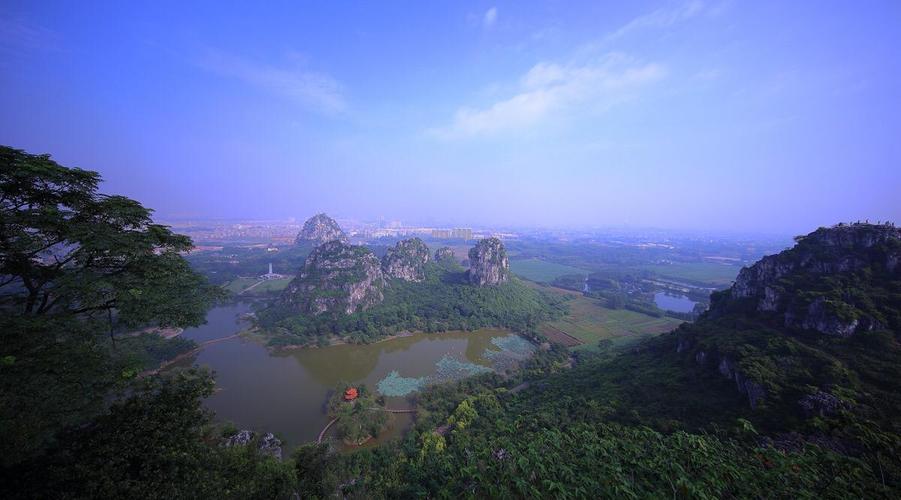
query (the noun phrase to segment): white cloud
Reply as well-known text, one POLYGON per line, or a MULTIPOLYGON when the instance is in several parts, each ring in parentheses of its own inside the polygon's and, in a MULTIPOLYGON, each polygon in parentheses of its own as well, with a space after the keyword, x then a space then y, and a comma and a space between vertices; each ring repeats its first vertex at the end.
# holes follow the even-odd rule
POLYGON ((576 112, 588 109, 603 109, 629 96, 642 86, 665 77, 664 67, 653 63, 641 63, 618 54, 609 54, 599 60, 583 64, 562 64, 544 62, 536 64, 520 79, 519 92, 512 96, 483 107, 462 107, 455 114, 451 123, 447 126, 431 129, 429 133, 439 138, 448 139, 486 135, 504 131, 522 129, 533 126, 554 115, 569 110, 576 112))
POLYGON ((300 67, 279 67, 259 63, 217 51, 210 51, 200 62, 201 67, 227 77, 233 78, 280 96, 288 98, 314 110, 328 114, 335 114, 343 112, 348 108, 343 94, 341 84, 329 75, 324 73, 306 70, 300 67))
POLYGON ((495 24, 497 17, 498 12, 496 7, 492 7, 487 10, 483 17, 483 26, 486 28, 491 28, 495 24))
POLYGON ((644 28, 662 28, 674 25, 692 18, 703 12, 704 4, 701 0, 690 0, 674 6, 660 8, 642 16, 637 17, 614 32, 607 36, 608 40, 616 39, 636 30, 644 28))

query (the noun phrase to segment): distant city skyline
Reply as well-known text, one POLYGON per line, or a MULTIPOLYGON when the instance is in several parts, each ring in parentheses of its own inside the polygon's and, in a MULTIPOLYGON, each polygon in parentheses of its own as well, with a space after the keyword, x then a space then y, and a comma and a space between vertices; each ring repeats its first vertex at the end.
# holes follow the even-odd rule
POLYGON ((621 227, 801 234, 820 226, 865 219, 901 221, 901 57, 901 3, 895 1, 851 2, 750 2, 683 0, 648 2, 450 2, 367 4, 276 3, 238 6, 218 2, 129 4, 118 2, 29 2, 13 0, 0 5, 0 144, 51 155, 62 164, 101 172, 104 192, 127 195, 156 210, 157 218, 303 219, 323 210, 337 218, 400 220, 410 224, 456 227, 621 227))

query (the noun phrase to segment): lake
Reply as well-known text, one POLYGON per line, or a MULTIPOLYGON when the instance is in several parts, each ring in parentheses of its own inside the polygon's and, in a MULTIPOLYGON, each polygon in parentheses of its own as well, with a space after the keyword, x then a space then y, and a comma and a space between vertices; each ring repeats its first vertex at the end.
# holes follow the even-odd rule
MULTIPOLYGON (((483 329, 471 332, 454 331, 437 334, 417 334, 366 345, 345 345, 271 352, 257 342, 241 338, 210 345, 192 359, 181 362, 179 366, 208 366, 216 373, 216 391, 204 404, 216 413, 218 419, 232 422, 239 428, 273 432, 284 440, 289 448, 314 440, 327 422, 325 407, 328 397, 340 381, 367 385, 369 389, 385 396, 387 408, 399 409, 411 407, 406 397, 430 383, 450 381, 493 370, 502 371, 511 368, 534 352, 534 346, 523 338, 506 330, 483 329)), ((246 328, 247 324, 238 321, 238 316, 251 310, 248 304, 241 303, 214 308, 208 312, 206 325, 187 329, 181 335, 199 342, 227 336, 246 328)), ((368 444, 373 445, 402 433, 411 423, 410 415, 396 414, 388 432, 368 444)))
POLYGON ((692 312, 696 303, 683 295, 664 292, 656 292, 654 295, 654 301, 658 308, 675 312, 692 312))

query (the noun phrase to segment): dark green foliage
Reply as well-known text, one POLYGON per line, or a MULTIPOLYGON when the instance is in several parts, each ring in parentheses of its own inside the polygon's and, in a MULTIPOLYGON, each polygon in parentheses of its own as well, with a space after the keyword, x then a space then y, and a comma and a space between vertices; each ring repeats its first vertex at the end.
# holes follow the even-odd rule
POLYGON ((297 448, 292 457, 296 463, 297 491, 302 498, 327 498, 336 490, 339 473, 338 462, 335 456, 331 454, 327 444, 307 444, 297 448))
MULTIPOLYGON (((0 433, 5 436, 0 445, 0 465, 10 465, 38 453, 52 441, 55 434, 63 427, 76 424, 100 411, 106 395, 123 381, 123 367, 113 362, 109 355, 109 345, 98 339, 95 328, 102 332, 104 325, 74 322, 66 318, 30 318, 0 317, 0 334, 3 340, 0 348, 4 361, 0 366, 0 433)), ((98 336, 105 339, 105 332, 98 336)))
POLYGON ((125 338, 118 340, 113 354, 114 358, 120 360, 125 368, 139 371, 156 368, 165 361, 170 360, 197 347, 196 341, 180 337, 175 337, 171 339, 166 339, 159 335, 152 333, 144 333, 139 335, 125 338))
POLYGON ((65 433, 48 453, 31 463, 25 463, 10 471, 18 474, 10 495, 26 493, 28 497, 62 498, 288 498, 293 488, 294 474, 290 465, 282 464, 271 458, 261 458, 253 447, 219 448, 208 443, 214 437, 207 435, 212 416, 201 408, 201 400, 211 394, 213 386, 210 374, 191 370, 170 378, 155 377, 147 379, 127 398, 115 404, 106 412, 80 428, 65 433))
POLYGON ((560 299, 531 289, 514 279, 497 287, 475 287, 466 283, 464 273, 449 271, 429 262, 426 266, 426 279, 421 282, 391 281, 385 289, 383 302, 365 311, 349 315, 298 315, 288 308, 276 306, 258 313, 259 324, 272 335, 271 343, 276 345, 309 343, 320 337, 333 335, 344 336, 358 342, 370 341, 405 330, 433 332, 452 330, 472 330, 484 327, 505 327, 529 334, 542 321, 554 319, 563 313, 565 307, 560 299))

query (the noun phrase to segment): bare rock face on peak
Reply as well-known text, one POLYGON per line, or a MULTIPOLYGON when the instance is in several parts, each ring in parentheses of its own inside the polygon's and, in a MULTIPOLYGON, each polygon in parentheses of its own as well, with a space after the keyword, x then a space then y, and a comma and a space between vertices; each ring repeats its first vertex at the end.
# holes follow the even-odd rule
POLYGON ((383 259, 382 264, 383 271, 386 277, 418 282, 425 278, 425 266, 430 260, 430 251, 423 241, 418 238, 399 241, 395 246, 389 249, 383 259))
POLYGON ((384 278, 379 260, 367 247, 350 245, 337 241, 329 241, 317 247, 307 258, 302 269, 283 292, 282 301, 295 307, 303 313, 315 315, 324 313, 349 314, 369 308, 383 301, 384 278))
POLYGON ((479 286, 495 286, 508 281, 510 275, 508 258, 502 242, 497 238, 493 237, 481 240, 469 251, 470 268, 468 274, 470 283, 479 286))
POLYGON ((331 241, 347 242, 347 237, 340 227, 334 220, 324 213, 320 213, 312 217, 305 222, 301 231, 297 236, 295 240, 295 244, 299 244, 309 242, 318 245, 331 241))

